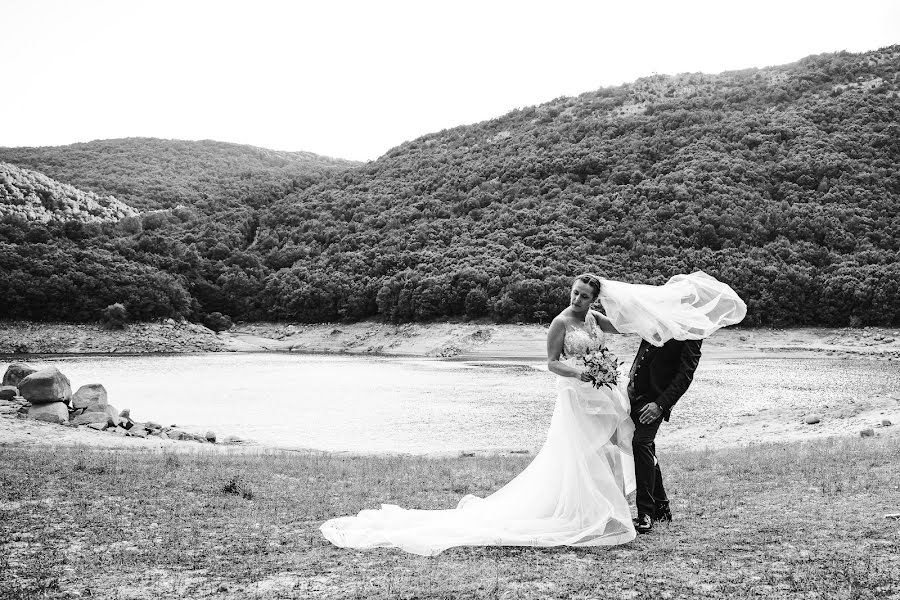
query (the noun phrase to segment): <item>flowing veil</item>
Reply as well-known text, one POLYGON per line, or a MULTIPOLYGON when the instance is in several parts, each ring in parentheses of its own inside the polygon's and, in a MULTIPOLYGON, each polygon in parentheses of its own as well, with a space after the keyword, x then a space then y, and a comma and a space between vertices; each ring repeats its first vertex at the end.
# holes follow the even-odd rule
POLYGON ((620 333, 635 333, 653 345, 660 346, 670 339, 683 340, 694 340, 708 337, 720 328, 738 323, 746 316, 746 305, 730 286, 701 271, 676 275, 660 286, 627 283, 603 279, 599 299, 609 319, 620 333))

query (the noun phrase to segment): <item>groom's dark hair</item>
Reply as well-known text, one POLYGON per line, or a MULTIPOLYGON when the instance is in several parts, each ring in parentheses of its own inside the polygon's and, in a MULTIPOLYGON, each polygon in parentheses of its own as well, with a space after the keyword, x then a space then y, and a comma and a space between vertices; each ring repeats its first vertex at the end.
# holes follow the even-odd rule
POLYGON ((579 281, 588 285, 594 290, 594 300, 599 296, 601 288, 601 279, 597 276, 593 274, 589 273, 585 273, 578 276, 574 281, 579 281))

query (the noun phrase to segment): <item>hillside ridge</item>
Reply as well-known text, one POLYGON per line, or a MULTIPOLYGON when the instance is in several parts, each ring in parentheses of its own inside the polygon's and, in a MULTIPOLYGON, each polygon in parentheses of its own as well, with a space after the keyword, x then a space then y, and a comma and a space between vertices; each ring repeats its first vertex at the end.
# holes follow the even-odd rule
POLYGON ((674 274, 702 270, 731 285, 748 303, 747 325, 847 326, 900 324, 900 196, 900 45, 869 52, 820 54, 786 65, 715 74, 659 75, 515 110, 490 120, 430 133, 395 147, 375 161, 351 166, 296 166, 289 157, 209 142, 188 144, 197 156, 186 162, 171 143, 121 140, 58 153, 0 150, 0 158, 28 168, 39 162, 50 176, 101 195, 111 194, 142 212, 141 217, 70 233, 34 222, 27 234, 0 219, 0 264, 15 265, 11 317, 68 320, 95 314, 99 303, 121 302, 139 315, 201 318, 216 311, 238 320, 326 322, 378 319, 397 323, 452 318, 489 319, 498 322, 543 322, 563 308, 572 276, 587 271, 634 283, 661 284, 674 274), (71 277, 67 286, 45 285, 49 273, 67 271, 76 237, 87 265, 93 256, 114 257, 131 279, 149 269, 168 291, 165 297, 140 287, 92 283, 92 277, 71 277), (92 294, 91 304, 69 300, 92 294))

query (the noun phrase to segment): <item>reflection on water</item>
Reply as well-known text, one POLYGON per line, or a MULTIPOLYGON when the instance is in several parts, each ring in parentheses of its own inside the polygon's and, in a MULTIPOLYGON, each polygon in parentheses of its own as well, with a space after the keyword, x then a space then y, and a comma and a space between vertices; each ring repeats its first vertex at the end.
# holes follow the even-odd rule
MULTIPOLYGON (((44 359, 57 365, 70 379, 74 390, 85 383, 102 383, 109 392, 110 403, 119 409, 129 408, 136 420, 151 420, 201 433, 211 428, 221 437, 232 434, 274 446, 342 451, 431 453, 466 450, 537 449, 543 442, 555 401, 554 377, 540 365, 456 362, 351 356, 279 354, 272 353, 153 356, 87 356, 44 359)), ((702 361, 688 394, 676 409, 680 422, 729 420, 733 411, 772 401, 808 406, 900 390, 900 363, 868 360, 788 359, 706 360, 702 361)))

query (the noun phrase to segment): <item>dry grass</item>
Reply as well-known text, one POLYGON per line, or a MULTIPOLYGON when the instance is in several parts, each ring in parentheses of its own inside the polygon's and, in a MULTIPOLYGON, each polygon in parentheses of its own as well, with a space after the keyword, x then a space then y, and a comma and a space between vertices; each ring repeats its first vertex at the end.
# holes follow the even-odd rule
POLYGON ((873 438, 804 444, 752 446, 740 450, 664 453, 676 521, 624 546, 592 549, 454 548, 432 559, 392 550, 348 551, 332 547, 317 531, 321 521, 385 502, 420 508, 448 508, 464 493, 488 494, 521 470, 530 458, 509 456, 445 459, 414 457, 356 457, 333 454, 175 454, 79 449, 27 449, 0 446, 0 597, 7 599, 44 598, 523 598, 900 598, 900 522, 883 519, 885 512, 900 512, 899 439, 873 438))

